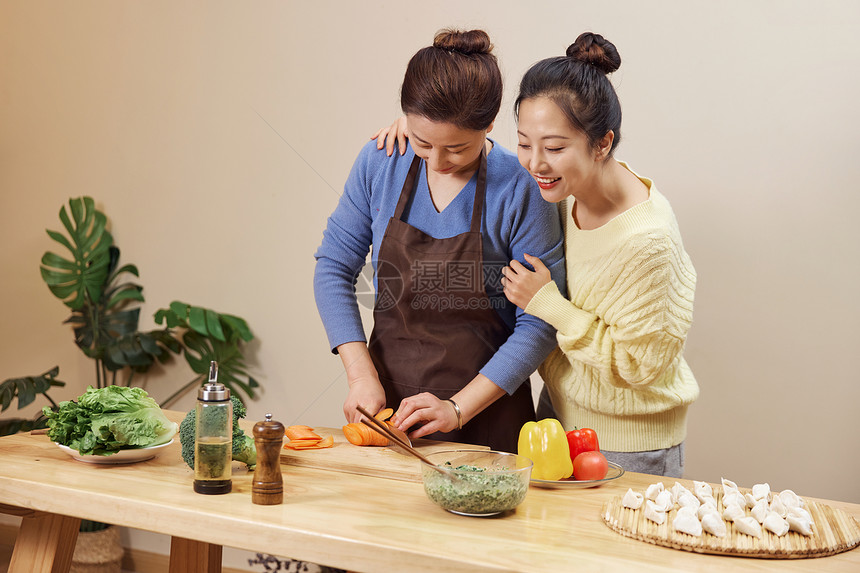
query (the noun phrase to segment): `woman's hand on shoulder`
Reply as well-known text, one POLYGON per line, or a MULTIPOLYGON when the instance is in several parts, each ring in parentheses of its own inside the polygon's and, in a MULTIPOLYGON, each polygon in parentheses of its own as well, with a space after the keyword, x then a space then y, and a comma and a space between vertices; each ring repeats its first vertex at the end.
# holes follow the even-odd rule
POLYGON ((501 281, 505 296, 513 303, 524 310, 537 292, 552 280, 551 273, 539 258, 524 253, 525 260, 534 267, 535 271, 530 270, 517 260, 512 260, 509 266, 505 267, 502 271, 503 276, 501 281))
POLYGON ((402 116, 393 122, 390 126, 379 129, 370 139, 377 139, 377 148, 381 150, 384 146, 389 157, 393 154, 395 143, 397 144, 400 156, 404 155, 406 151, 408 135, 406 117, 402 116))

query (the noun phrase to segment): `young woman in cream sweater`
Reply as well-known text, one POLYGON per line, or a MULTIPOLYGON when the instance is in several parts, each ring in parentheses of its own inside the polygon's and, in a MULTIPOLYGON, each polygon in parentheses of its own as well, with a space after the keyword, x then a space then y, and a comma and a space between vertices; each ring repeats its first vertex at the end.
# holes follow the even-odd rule
MULTIPOLYGON (((503 272, 502 284, 507 298, 529 313, 556 327, 558 346, 539 369, 555 414, 566 428, 587 427, 596 429, 603 454, 628 470, 677 477, 683 476, 687 409, 700 393, 694 377, 682 355, 692 319, 696 272, 684 248, 672 207, 652 182, 612 156, 620 138, 621 108, 607 74, 616 71, 622 62, 614 45, 599 35, 584 32, 568 49, 566 55, 539 61, 523 76, 516 104, 520 162, 536 180, 546 201, 559 204, 565 236, 567 293, 560 292, 540 258, 525 255, 534 272, 514 260, 503 272)), ((539 419, 549 413, 538 411, 539 419)))

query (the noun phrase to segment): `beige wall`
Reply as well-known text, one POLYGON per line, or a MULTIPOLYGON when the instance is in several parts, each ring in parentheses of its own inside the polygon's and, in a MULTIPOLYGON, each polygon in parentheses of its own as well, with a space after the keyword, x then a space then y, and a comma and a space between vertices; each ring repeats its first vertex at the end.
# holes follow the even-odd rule
MULTIPOLYGON (((860 400, 857 367, 860 265, 858 132, 860 3, 848 1, 612 2, 476 2, 37 2, 8 0, 0 3, 0 295, 3 305, 0 339, 0 379, 41 372, 57 363, 70 386, 56 397, 73 398, 92 380, 91 366, 74 347, 65 308, 48 292, 37 271, 40 254, 55 247, 43 230, 60 228, 56 212, 69 197, 91 194, 109 217, 124 261, 138 264, 147 299, 142 321, 148 329, 154 311, 177 299, 242 315, 255 330, 254 367, 265 387, 263 399, 250 406, 251 419, 270 411, 286 423, 340 425, 345 384, 339 360, 330 355, 312 297, 313 253, 357 151, 372 132, 398 114, 398 87, 407 58, 444 26, 483 27, 492 34, 507 81, 507 94, 493 136, 510 149, 515 143, 511 106, 521 72, 539 58, 560 54, 583 29, 601 32, 618 46, 624 63, 615 77, 625 114, 620 158, 654 179, 673 204, 699 275, 696 315, 686 354, 703 390, 690 415, 687 477, 716 481, 723 475, 745 485, 763 481, 804 494, 860 502, 857 405, 860 400)), ((191 377, 181 365, 150 377, 150 391, 164 397, 167 387, 191 377)))

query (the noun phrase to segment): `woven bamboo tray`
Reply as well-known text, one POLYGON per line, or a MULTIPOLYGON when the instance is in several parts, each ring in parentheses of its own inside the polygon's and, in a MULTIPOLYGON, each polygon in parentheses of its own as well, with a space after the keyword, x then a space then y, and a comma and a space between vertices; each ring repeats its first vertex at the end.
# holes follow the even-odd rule
MULTIPOLYGON (((737 531, 731 522, 726 522, 727 532, 725 537, 720 538, 704 532, 698 537, 676 531, 672 528, 672 522, 677 512, 677 507, 668 513, 666 521, 659 525, 645 518, 642 509, 633 510, 622 506, 622 497, 619 496, 603 505, 602 517, 609 527, 622 535, 654 544, 693 552, 761 558, 784 559, 822 557, 850 550, 860 544, 860 526, 852 516, 838 509, 806 499, 805 507, 813 517, 814 522, 813 535, 808 537, 792 531, 781 537, 763 529, 761 538, 752 537, 737 531)), ((714 491, 718 509, 722 513, 722 492, 714 491)))

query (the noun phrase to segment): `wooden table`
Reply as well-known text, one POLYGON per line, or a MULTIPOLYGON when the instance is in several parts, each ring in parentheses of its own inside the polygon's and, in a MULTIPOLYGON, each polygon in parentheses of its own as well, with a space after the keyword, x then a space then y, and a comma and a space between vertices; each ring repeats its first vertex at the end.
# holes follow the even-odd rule
MULTIPOLYGON (((605 502, 631 488, 642 490, 659 477, 630 473, 600 488, 552 490, 531 488, 524 503, 513 513, 499 517, 471 518, 446 513, 426 499, 422 484, 304 467, 284 466, 285 498, 282 505, 262 506, 251 504, 251 475, 243 471, 234 475, 232 494, 208 497, 192 493, 192 471, 181 461, 178 442, 171 445, 156 459, 129 465, 99 466, 74 461, 43 436, 22 434, 0 438, 0 509, 24 516, 9 569, 11 573, 67 572, 80 518, 100 521, 171 535, 171 572, 220 572, 221 546, 229 546, 364 572, 486 572, 515 571, 548 573, 573 571, 781 571, 860 571, 860 549, 818 559, 769 560, 698 554, 656 546, 623 537, 605 526, 599 512, 605 502)), ((860 504, 824 501, 860 519, 860 504)))

